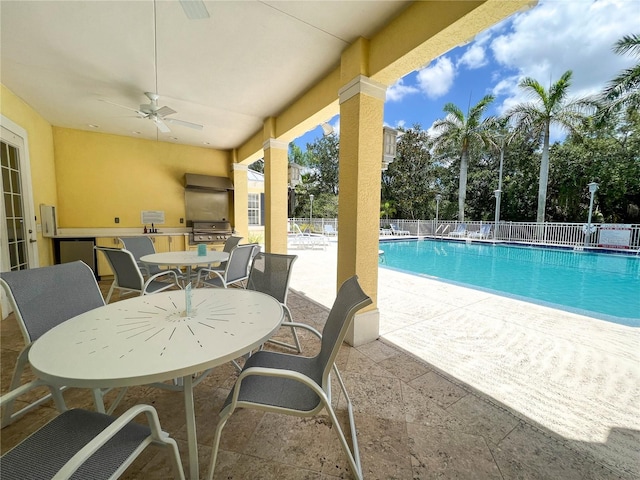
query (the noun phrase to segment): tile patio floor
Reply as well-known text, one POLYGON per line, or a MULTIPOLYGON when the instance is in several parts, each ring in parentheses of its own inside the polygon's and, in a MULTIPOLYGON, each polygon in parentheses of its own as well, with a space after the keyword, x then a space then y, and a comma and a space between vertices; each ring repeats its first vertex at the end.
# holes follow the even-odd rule
MULTIPOLYGON (((357 348, 344 345, 338 358, 338 364, 354 404, 364 477, 368 479, 628 479, 637 478, 634 465, 605 461, 586 450, 577 448, 575 442, 534 420, 469 382, 461 381, 457 373, 448 372, 437 362, 429 362, 387 339, 382 339, 357 348)), ((234 413, 224 431, 215 479, 317 479, 352 478, 336 437, 326 416, 303 419, 245 410, 234 413)), ((218 411, 236 377, 235 370, 228 363, 214 371, 195 391, 201 478, 205 478, 218 411)), ((149 403, 157 408, 162 426, 178 441, 185 466, 187 452, 182 395, 142 386, 130 389, 116 414, 137 403, 149 403)), ((296 320, 321 328, 328 311, 319 292, 316 302, 307 286, 297 283, 304 293, 291 292, 288 303, 296 320)), ((150 448, 124 474, 125 479, 171 479, 170 464, 163 451, 150 448)), ((1 324, 1 370, 2 392, 6 389, 17 354, 22 347, 22 339, 14 318, 10 317, 1 324)), ((0 431, 2 453, 57 413, 50 405, 42 407, 0 431)), ((84 390, 70 390, 64 394, 69 406, 92 407, 91 396, 84 390)), ((406 321, 406 314, 392 315, 381 323, 381 333, 399 331, 398 322, 406 321)), ((304 352, 312 354, 317 347, 316 339, 302 332, 304 352)), ((346 418, 343 403, 338 395, 334 400, 343 423, 346 418)), ((294 267, 300 274, 310 267, 302 258, 294 267)), ((621 432, 636 442, 638 431, 621 432)), ((381 285, 380 299, 386 295, 381 285)))

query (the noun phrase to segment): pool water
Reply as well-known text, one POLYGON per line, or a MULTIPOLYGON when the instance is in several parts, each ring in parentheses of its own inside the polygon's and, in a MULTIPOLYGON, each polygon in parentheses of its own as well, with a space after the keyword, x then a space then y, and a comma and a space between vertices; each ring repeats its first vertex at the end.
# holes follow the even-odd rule
POLYGON ((570 251, 555 249, 466 242, 427 240, 381 242, 380 249, 384 251, 384 262, 381 266, 448 281, 554 307, 629 326, 640 326, 640 256, 570 251))

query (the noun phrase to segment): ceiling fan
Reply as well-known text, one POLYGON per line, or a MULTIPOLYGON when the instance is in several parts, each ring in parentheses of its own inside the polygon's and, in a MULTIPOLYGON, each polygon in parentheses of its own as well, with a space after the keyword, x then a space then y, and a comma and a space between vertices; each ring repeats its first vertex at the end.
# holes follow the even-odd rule
MULTIPOLYGON (((160 132, 165 133, 172 132, 166 123, 175 124, 194 129, 203 130, 203 125, 167 117, 178 112, 167 106, 160 107, 158 103, 159 97, 159 93, 149 92, 144 92, 150 103, 140 105, 139 110, 129 107, 105 100, 104 101, 119 107, 128 109, 137 113, 139 117, 152 120, 160 132)), ((189 19, 201 19, 210 17, 202 0, 180 0, 182 6, 186 14, 189 19)), ((153 0, 153 6, 154 68, 156 91, 157 92, 158 81, 157 48, 157 21, 156 0, 153 0)))
POLYGON ((136 112, 139 117, 152 120, 160 131, 167 134, 171 131, 167 123, 179 125, 199 130, 203 130, 203 125, 167 117, 178 112, 167 106, 159 106, 158 101, 159 97, 158 93, 146 92, 145 93, 151 103, 140 105, 139 109, 129 107, 105 100, 103 100, 107 103, 136 112))

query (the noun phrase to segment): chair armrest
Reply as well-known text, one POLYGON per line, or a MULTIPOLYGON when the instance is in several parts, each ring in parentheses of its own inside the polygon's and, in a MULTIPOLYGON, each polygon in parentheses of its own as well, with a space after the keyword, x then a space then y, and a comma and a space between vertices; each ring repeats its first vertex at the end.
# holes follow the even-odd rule
POLYGON ((220 271, 215 270, 210 268, 202 268, 198 270, 198 273, 196 281, 196 285, 198 285, 201 281, 201 275, 202 277, 204 272, 204 276, 206 276, 206 274, 214 274, 219 277, 222 282, 224 283, 224 278, 220 271))
POLYGON ((322 337, 321 333, 319 331, 312 327, 306 324, 295 322, 282 322, 281 327, 290 327, 301 328, 309 331, 316 335, 320 340, 322 337))
POLYGON ((153 275, 148 278, 144 284, 143 289, 143 291, 146 291, 147 286, 153 281, 161 277, 166 276, 172 276, 174 277, 174 281, 178 287, 182 288, 179 283, 178 277, 175 271, 171 270, 166 270, 161 272, 160 272, 153 275))
POLYGON ((262 376, 283 378, 297 381, 309 387, 318 395, 328 401, 328 397, 322 388, 311 378, 299 372, 291 370, 262 367, 250 367, 241 372, 235 384, 231 403, 227 407, 227 408, 231 407, 232 411, 237 408, 238 398, 242 381, 249 376, 262 376))
POLYGON ((163 441, 169 434, 162 432, 156 410, 151 406, 142 404, 132 407, 114 420, 111 424, 95 437, 74 455, 57 473, 52 480, 59 480, 68 479, 85 461, 128 424, 138 415, 142 413, 146 414, 148 424, 151 431, 151 438, 155 441, 163 441))

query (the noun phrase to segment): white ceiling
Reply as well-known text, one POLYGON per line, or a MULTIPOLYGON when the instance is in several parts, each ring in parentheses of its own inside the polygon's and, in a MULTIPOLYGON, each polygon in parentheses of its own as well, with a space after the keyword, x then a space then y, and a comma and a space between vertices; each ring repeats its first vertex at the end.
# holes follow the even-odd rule
POLYGON ((262 128, 264 119, 276 115, 315 82, 339 65, 341 52, 359 36, 370 37, 406 7, 407 1, 204 1, 210 18, 189 20, 179 1, 165 0, 155 2, 157 25, 154 29, 154 0, 122 1, 1 1, 0 5, 1 57, 0 81, 55 126, 94 131, 222 149, 237 147, 262 128), (149 119, 138 118, 135 112, 106 102, 111 102, 135 109, 149 100, 143 94, 147 91, 160 93, 159 104, 169 106, 177 112, 169 117, 204 125, 201 131, 170 123, 171 133, 162 134, 149 119), (157 37, 157 80, 154 58, 154 30, 157 37))

